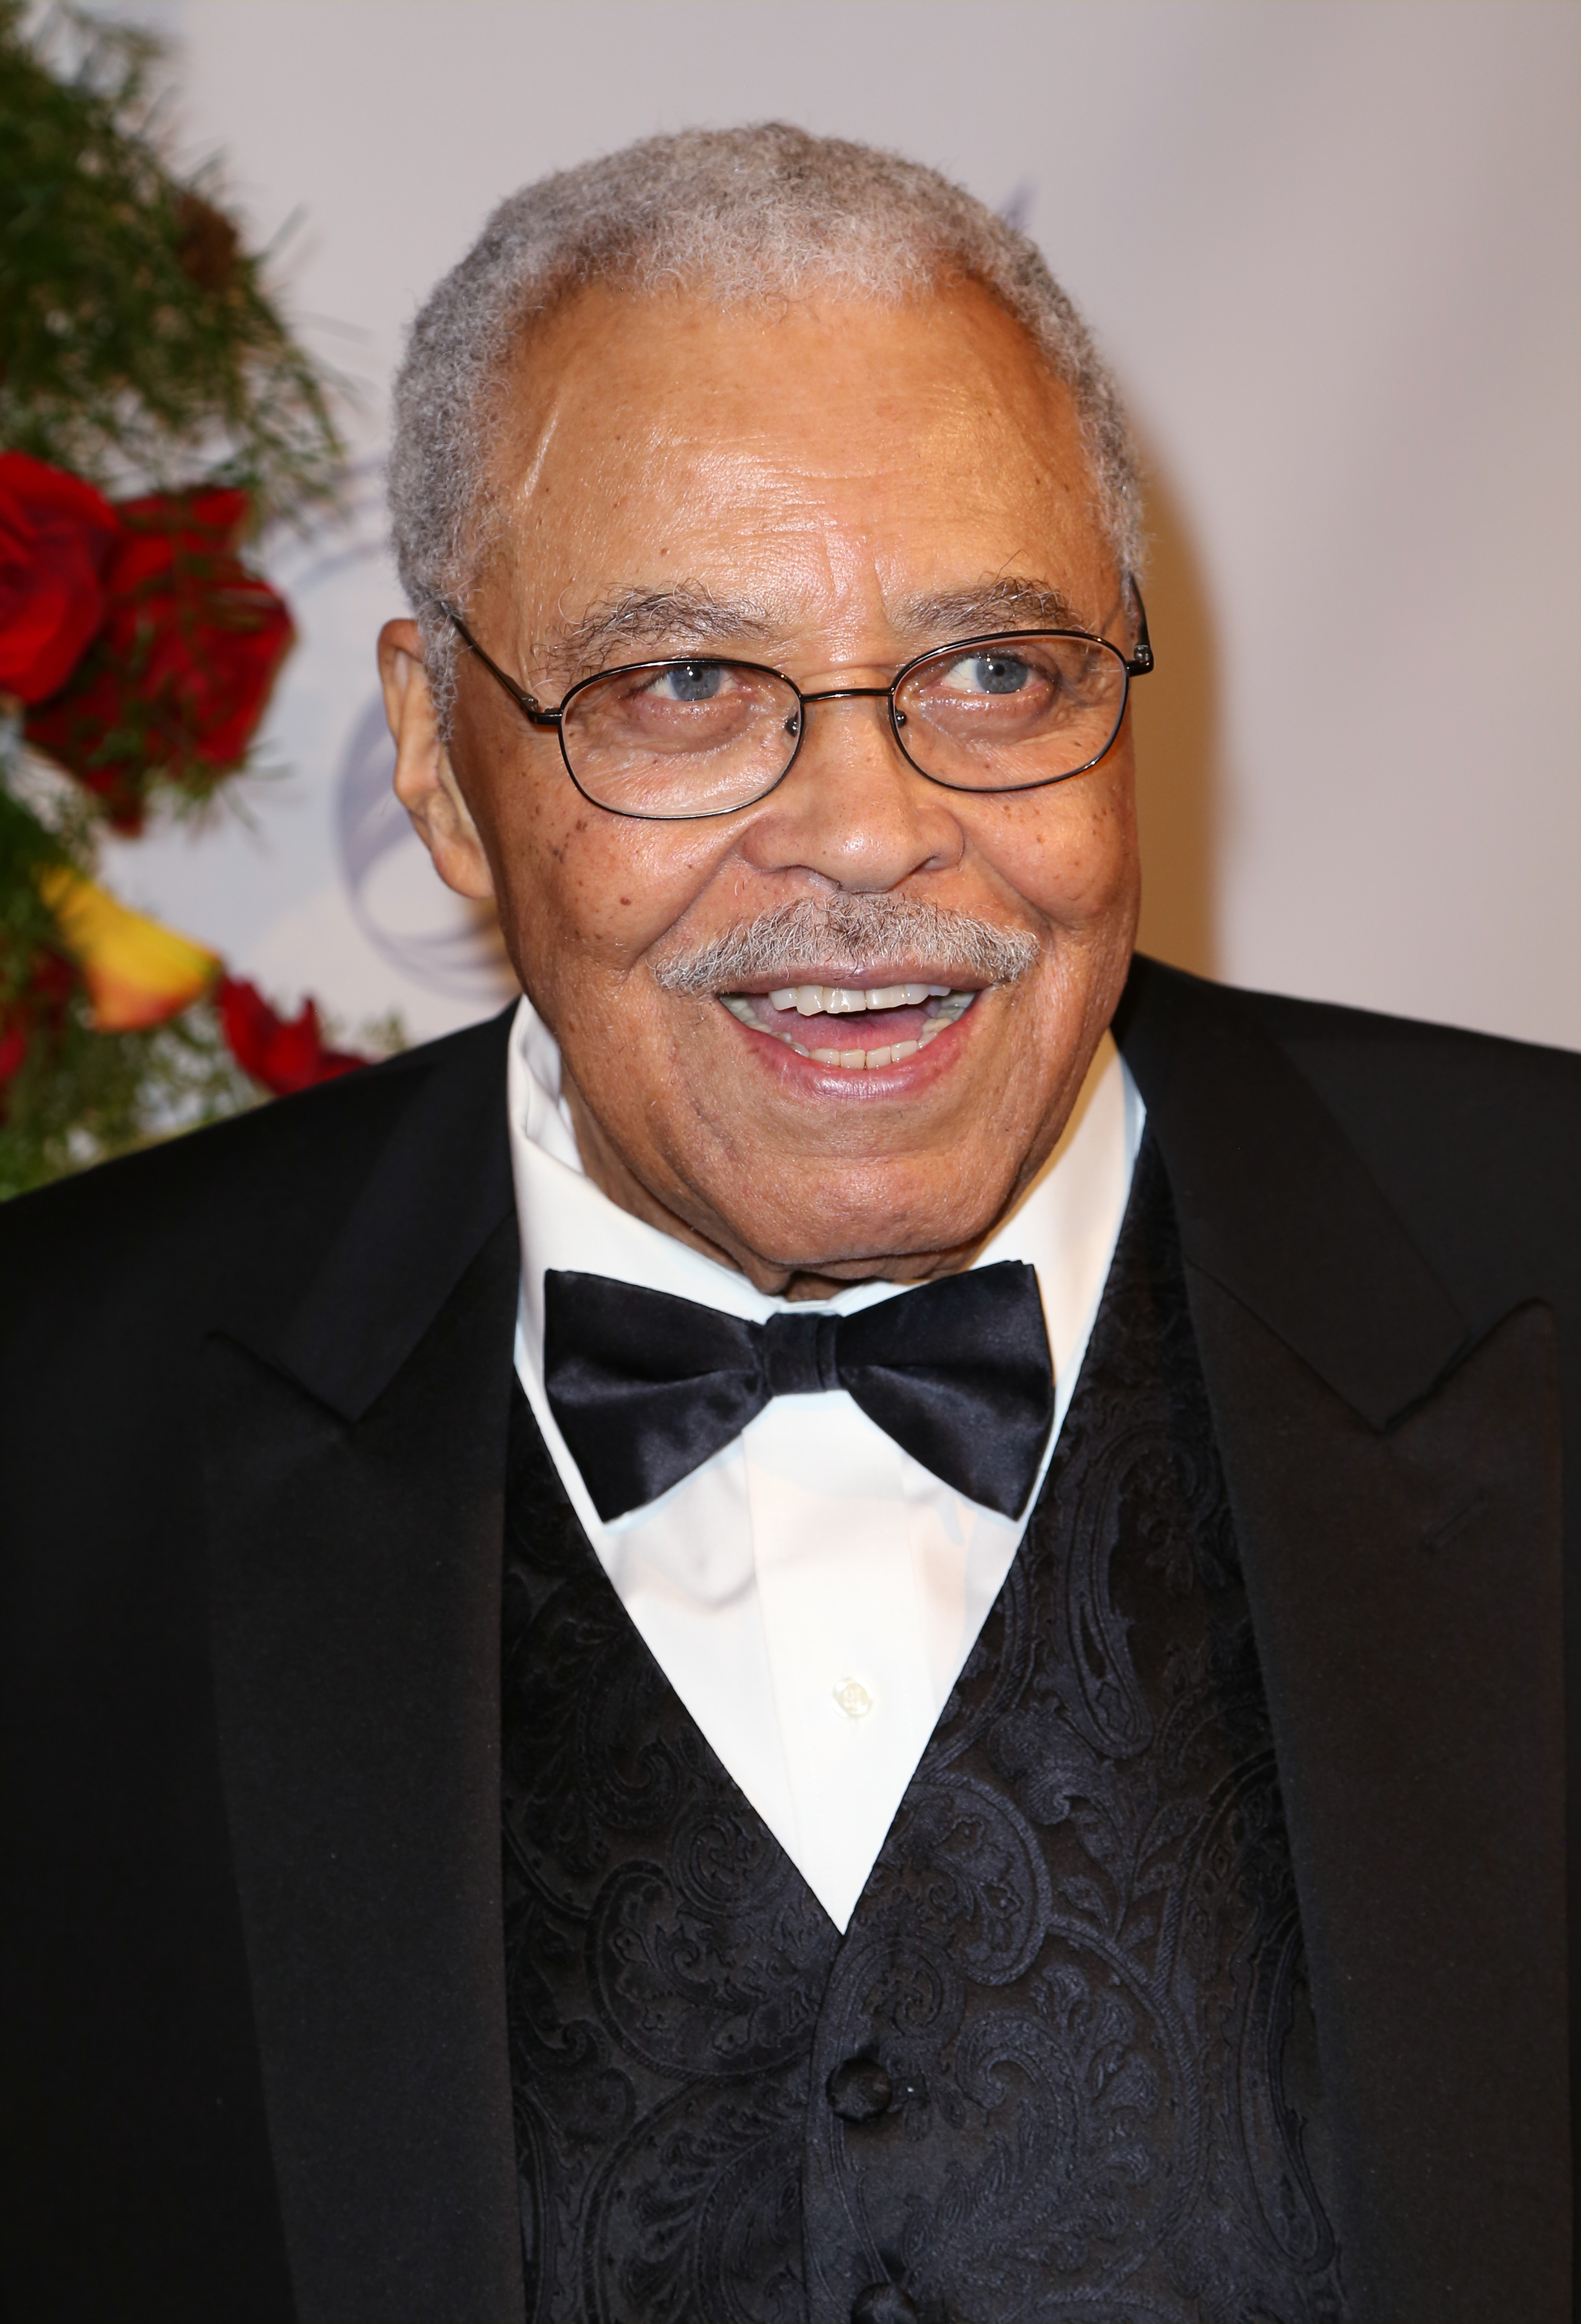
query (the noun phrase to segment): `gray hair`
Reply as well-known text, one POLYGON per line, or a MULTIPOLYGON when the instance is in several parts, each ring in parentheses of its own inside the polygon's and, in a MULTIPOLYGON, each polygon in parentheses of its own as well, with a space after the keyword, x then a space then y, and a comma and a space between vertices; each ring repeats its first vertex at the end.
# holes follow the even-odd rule
POLYGON ((1028 928, 1005 927, 903 894, 855 892, 800 899, 766 912, 694 947, 668 948, 654 962, 655 981, 666 991, 685 995, 711 995, 765 976, 799 983, 813 970, 825 970, 838 963, 923 963, 932 971, 956 973, 964 982, 1012 982, 1030 971, 1040 954, 1040 939, 1028 928))
POLYGON ((1097 515, 1122 574, 1137 570, 1142 544, 1136 456, 1120 398, 1084 323, 1030 238, 938 172, 876 148, 772 124, 655 137, 525 187, 498 206, 472 249, 433 290, 417 316, 395 386, 389 490, 399 576, 419 620, 441 718, 450 707, 457 641, 440 604, 462 600, 487 542, 489 464, 506 363, 524 327, 584 284, 609 280, 642 296, 671 286, 698 286, 723 307, 818 291, 894 302, 965 280, 980 283, 1024 329, 1073 398, 1092 474, 1097 515))

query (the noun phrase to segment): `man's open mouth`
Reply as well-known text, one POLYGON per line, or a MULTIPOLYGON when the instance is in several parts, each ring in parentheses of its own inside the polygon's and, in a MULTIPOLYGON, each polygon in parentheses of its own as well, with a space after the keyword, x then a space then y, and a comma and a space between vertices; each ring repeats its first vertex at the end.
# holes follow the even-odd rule
POLYGON ((722 1004, 744 1025, 779 1039, 800 1055, 820 1064, 870 1070, 901 1063, 924 1048, 965 1015, 977 997, 977 990, 929 982, 910 982, 869 989, 815 983, 781 986, 762 994, 720 992, 722 1004), (879 1028, 865 1020, 883 1017, 882 1041, 873 1038, 879 1028))

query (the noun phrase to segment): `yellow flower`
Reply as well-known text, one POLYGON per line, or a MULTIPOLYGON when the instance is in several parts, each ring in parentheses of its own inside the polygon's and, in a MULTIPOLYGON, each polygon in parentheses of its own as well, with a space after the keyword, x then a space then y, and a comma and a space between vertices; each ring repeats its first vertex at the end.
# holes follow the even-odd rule
POLYGON ((202 995, 222 969, 219 957, 158 922, 121 905, 104 889, 63 866, 41 872, 38 884, 59 925, 64 947, 83 972, 97 1030, 114 1032, 147 1028, 175 1016, 202 995))

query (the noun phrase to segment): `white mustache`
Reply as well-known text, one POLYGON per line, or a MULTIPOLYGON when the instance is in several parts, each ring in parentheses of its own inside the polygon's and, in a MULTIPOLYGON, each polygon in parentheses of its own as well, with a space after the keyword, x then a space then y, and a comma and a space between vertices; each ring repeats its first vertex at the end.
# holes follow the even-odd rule
POLYGON ((933 904, 886 895, 849 895, 823 899, 806 899, 761 916, 689 950, 676 950, 653 964, 652 973, 662 990, 698 997, 735 990, 764 977, 786 984, 839 965, 860 974, 864 963, 925 969, 935 981, 981 984, 1011 982, 1030 971, 1040 954, 1040 940, 1027 929, 1007 928, 933 904))

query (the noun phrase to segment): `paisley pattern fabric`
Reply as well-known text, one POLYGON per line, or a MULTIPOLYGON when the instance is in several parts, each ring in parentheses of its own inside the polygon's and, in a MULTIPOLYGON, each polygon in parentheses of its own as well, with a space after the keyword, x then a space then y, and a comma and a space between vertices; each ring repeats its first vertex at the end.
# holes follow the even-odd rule
POLYGON ((1019 1556, 919 1767, 844 1939, 703 1739, 623 1611, 567 1501, 522 1397, 513 1418, 504 1588, 504 1834, 510 2019, 529 2311, 535 2324, 842 2324, 852 2316, 976 2324, 1328 2324, 1345 2315, 1337 2255, 1322 2192, 1323 2132, 1297 1914, 1267 1717, 1161 1169, 1148 1143, 1077 1393, 1019 1556))

